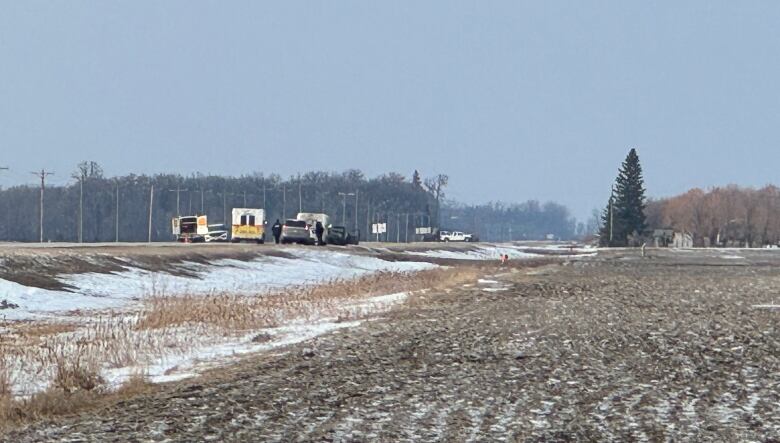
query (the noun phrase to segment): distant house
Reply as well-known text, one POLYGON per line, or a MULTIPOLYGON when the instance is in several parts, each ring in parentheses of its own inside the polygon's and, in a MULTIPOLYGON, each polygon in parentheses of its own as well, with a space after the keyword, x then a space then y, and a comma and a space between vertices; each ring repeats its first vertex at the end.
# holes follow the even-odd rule
POLYGON ((682 232, 674 232, 673 238, 672 242, 671 247, 676 248, 693 248, 693 238, 690 233, 682 232))
POLYGON ((674 236, 674 229, 654 229, 652 233, 653 241, 655 247, 668 247, 673 242, 674 236))

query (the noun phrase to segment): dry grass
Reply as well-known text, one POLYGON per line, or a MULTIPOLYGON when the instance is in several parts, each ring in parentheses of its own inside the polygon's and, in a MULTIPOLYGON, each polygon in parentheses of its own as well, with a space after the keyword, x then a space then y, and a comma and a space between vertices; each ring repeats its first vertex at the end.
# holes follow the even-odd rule
POLYGON ((293 321, 350 320, 387 310, 389 306, 373 306, 369 299, 375 296, 447 287, 475 280, 480 270, 472 267, 462 268, 442 268, 412 273, 382 272, 347 281, 333 281, 319 285, 289 287, 281 291, 249 296, 226 293, 202 296, 176 296, 152 295, 144 300, 140 312, 111 312, 73 324, 25 323, 11 329, 0 342, 0 430, 43 419, 76 413, 82 410, 148 391, 151 385, 143 374, 131 376, 120 386, 107 386, 101 375, 102 370, 145 365, 164 356, 186 354, 196 348, 224 342, 249 331, 279 326, 293 321))
POLYGON ((448 269, 436 269, 411 273, 382 272, 347 281, 334 281, 314 286, 293 286, 281 291, 250 297, 228 293, 208 295, 162 296, 153 296, 148 299, 136 326, 140 329, 155 329, 194 324, 207 324, 235 331, 241 331, 274 327, 291 320, 307 320, 326 317, 337 317, 342 320, 361 317, 370 307, 349 304, 374 296, 415 291, 428 288, 435 288, 475 278, 476 270, 452 268, 448 269))
MULTIPOLYGON (((142 375, 134 375, 115 390, 109 391, 102 386, 95 386, 91 389, 75 390, 64 390, 54 386, 44 391, 22 399, 14 398, 8 393, 0 397, 0 431, 6 430, 37 421, 75 414, 87 410, 91 410, 142 394, 150 392, 153 385, 142 375)), ((90 379, 100 378, 96 374, 92 374, 90 379)))

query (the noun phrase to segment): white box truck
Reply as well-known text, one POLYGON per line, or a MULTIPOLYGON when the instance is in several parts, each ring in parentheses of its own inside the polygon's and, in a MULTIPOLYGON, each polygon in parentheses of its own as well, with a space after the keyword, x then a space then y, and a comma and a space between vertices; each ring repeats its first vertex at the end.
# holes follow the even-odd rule
POLYGON ((235 243, 243 241, 249 241, 261 244, 265 242, 265 226, 267 222, 265 218, 265 213, 264 209, 248 208, 232 208, 232 218, 231 241, 235 243))

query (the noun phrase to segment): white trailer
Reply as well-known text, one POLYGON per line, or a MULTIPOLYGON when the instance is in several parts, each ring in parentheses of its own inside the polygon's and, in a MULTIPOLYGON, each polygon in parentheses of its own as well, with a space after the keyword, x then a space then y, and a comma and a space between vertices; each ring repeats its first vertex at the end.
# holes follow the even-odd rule
POLYGON ((188 243, 204 241, 204 237, 208 232, 207 216, 203 215, 201 216, 186 216, 174 217, 172 220, 172 233, 177 241, 188 243))

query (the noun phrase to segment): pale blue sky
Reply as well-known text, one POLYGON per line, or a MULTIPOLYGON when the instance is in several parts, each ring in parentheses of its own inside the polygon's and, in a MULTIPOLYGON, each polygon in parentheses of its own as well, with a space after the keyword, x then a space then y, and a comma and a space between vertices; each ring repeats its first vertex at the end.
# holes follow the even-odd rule
POLYGON ((358 168, 371 175, 393 170, 409 175, 417 167, 425 176, 440 172, 451 175, 449 196, 464 201, 551 199, 567 204, 579 218, 605 203, 618 166, 631 146, 637 147, 644 166, 649 195, 662 196, 682 192, 691 187, 727 184, 761 185, 776 181, 780 148, 780 2, 478 1, 374 2, 144 1, 1 1, 0 6, 0 164, 14 168, 11 173, 0 172, 0 185, 34 181, 28 171, 44 167, 56 172, 52 182, 65 182, 79 160, 97 160, 110 174, 195 171, 236 174, 264 171, 287 175, 306 170, 358 168))

